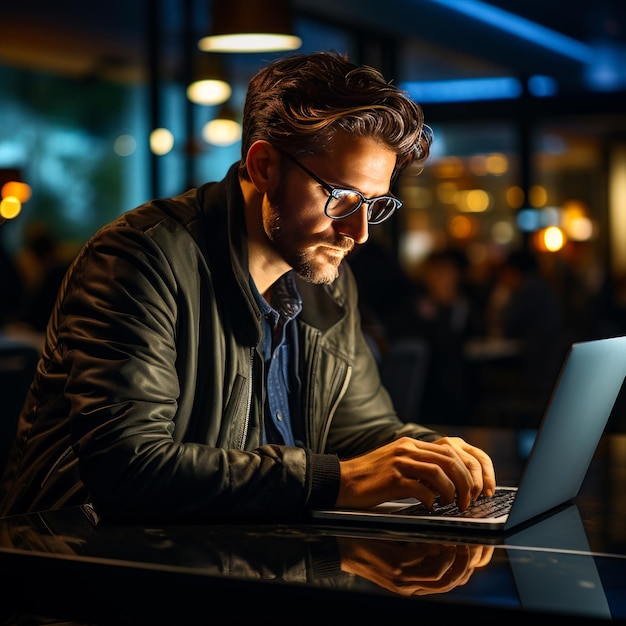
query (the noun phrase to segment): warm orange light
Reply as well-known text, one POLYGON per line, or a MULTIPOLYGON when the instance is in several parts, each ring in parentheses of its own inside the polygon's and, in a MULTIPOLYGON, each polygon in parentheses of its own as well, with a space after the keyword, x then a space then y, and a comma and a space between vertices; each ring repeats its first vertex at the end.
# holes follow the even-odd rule
POLYGON ((478 231, 478 223, 476 219, 472 219, 470 216, 460 215, 450 218, 448 225, 448 230, 451 236, 457 239, 468 239, 476 235, 478 231))
POLYGON ((564 246, 565 242, 565 236, 562 230, 555 226, 551 226, 545 229, 543 238, 546 249, 551 252, 555 252, 559 250, 564 246))
POLYGON ((578 241, 587 241, 593 238, 594 232, 594 224, 587 216, 580 216, 567 221, 567 228, 563 227, 570 239, 578 241))
POLYGON ((457 178, 463 175, 464 171, 464 166, 461 159, 453 156, 441 158, 433 163, 431 170, 436 177, 441 178, 457 178))
POLYGON ((21 212, 22 204, 18 198, 14 196, 8 196, 3 198, 0 202, 0 217, 4 219, 12 219, 16 217, 21 212))
POLYGON ((536 249, 543 252, 556 252, 562 249, 567 241, 564 233, 558 226, 551 226, 546 228, 536 231, 533 238, 533 242, 536 249))
POLYGON ((522 207, 524 202, 524 193, 521 187, 517 186, 512 186, 507 189, 505 197, 507 202, 508 206, 514 209, 518 209, 522 207))
POLYGON ((508 160, 506 156, 502 154, 498 153, 493 153, 487 157, 486 162, 487 171, 491 174, 497 176, 505 174, 509 168, 508 160))
POLYGON ((594 235, 594 223, 588 216, 588 211, 586 206, 582 201, 576 200, 569 200, 563 203, 561 226, 563 230, 570 239, 577 241, 589 241, 594 235))
POLYGON ((9 181, 3 185, 0 194, 2 198, 6 198, 12 196, 18 199, 22 203, 28 202, 32 195, 32 191, 30 186, 26 183, 15 181, 9 181))
POLYGON ((539 208, 545 206, 548 199, 548 195, 546 189, 540 185, 536 185, 531 188, 529 194, 529 198, 531 206, 535 208, 539 208))
POLYGON ((465 195, 465 210, 472 212, 484 212, 489 208, 491 201, 489 193, 482 189, 473 189, 467 191, 465 195))

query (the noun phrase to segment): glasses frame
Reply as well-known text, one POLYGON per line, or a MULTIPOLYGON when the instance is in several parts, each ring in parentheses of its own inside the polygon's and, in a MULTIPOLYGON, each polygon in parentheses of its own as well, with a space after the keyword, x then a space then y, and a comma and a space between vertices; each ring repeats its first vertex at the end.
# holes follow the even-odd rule
POLYGON ((356 189, 336 187, 323 180, 297 159, 289 153, 281 149, 275 148, 279 153, 287 158, 301 169, 307 174, 328 192, 329 196, 325 203, 324 210, 325 215, 331 219, 336 220, 345 219, 359 210, 364 203, 367 208, 367 220, 369 225, 376 225, 382 223, 391 217, 399 209, 403 206, 403 202, 393 195, 389 194, 368 198, 356 189), (342 192, 355 194, 359 198, 359 202, 346 214, 338 216, 329 214, 328 207, 331 199, 339 199, 342 192), (375 220, 371 218, 372 213, 371 206, 375 201, 383 199, 394 203, 394 209, 387 215, 383 219, 375 220))

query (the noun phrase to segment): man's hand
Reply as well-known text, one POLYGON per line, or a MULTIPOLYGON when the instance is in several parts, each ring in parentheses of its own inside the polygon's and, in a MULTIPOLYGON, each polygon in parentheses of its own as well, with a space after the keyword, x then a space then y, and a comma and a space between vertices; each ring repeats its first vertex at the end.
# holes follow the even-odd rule
POLYGON ((444 505, 456 501, 458 508, 464 510, 480 495, 493 495, 495 488, 495 474, 492 461, 486 453, 457 437, 444 437, 432 443, 404 437, 369 452, 341 462, 341 481, 336 507, 368 508, 387 500, 415 497, 431 509, 436 498, 444 505))
POLYGON ((341 552, 342 570, 352 573, 371 581, 383 588, 404 596, 422 596, 446 592, 467 583, 476 569, 484 567, 491 561, 494 551, 494 546, 441 544, 393 541, 347 537, 337 537, 341 552))

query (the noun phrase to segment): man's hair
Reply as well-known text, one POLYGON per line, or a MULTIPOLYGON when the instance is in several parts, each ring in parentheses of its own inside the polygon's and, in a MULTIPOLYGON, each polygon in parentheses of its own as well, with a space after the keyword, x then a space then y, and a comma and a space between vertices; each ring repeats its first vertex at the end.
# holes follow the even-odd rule
POLYGON ((373 138, 396 152, 397 158, 394 177, 413 162, 420 164, 427 160, 432 140, 431 129, 425 125, 422 110, 406 93, 386 81, 380 72, 369 66, 359 67, 348 61, 347 56, 334 52, 320 52, 309 54, 296 54, 276 60, 258 72, 250 81, 244 107, 240 175, 249 180, 245 162, 248 150, 255 141, 266 140, 278 149, 294 154, 317 154, 325 152, 337 133, 343 131, 355 136, 373 138))

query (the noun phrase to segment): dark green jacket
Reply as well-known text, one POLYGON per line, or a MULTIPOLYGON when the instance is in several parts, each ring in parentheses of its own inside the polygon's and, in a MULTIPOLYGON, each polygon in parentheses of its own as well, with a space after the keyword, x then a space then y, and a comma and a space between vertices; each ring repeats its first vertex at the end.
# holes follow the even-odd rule
POLYGON ((84 247, 66 276, 48 327, 44 352, 20 417, 17 436, 2 483, 0 511, 3 515, 90 502, 101 516, 115 519, 259 517, 265 513, 296 514, 312 506, 332 506, 339 488, 339 458, 356 455, 404 434, 433 440, 439 435, 420 426, 403 424, 397 417, 360 328, 355 283, 346 263, 333 285, 314 285, 297 280, 304 307, 298 319, 302 405, 307 448, 260 444, 265 394, 263 363, 259 350, 261 313, 250 290, 242 196, 234 165, 223 182, 203 185, 176 198, 152 201, 124 214, 98 232, 84 247))

